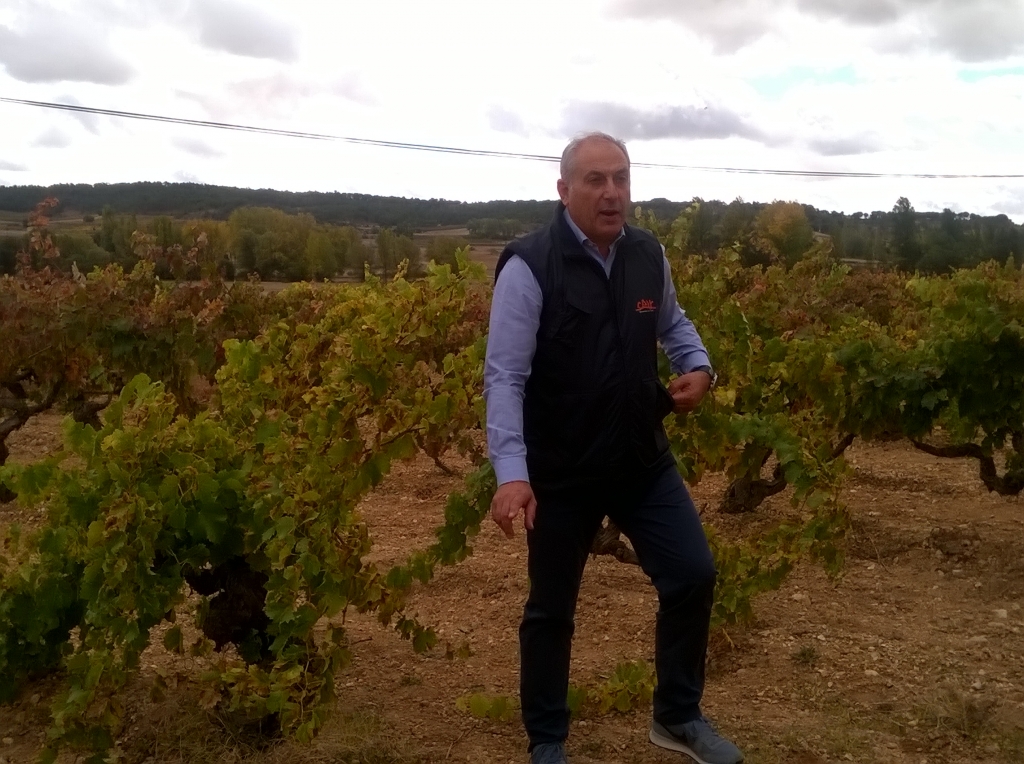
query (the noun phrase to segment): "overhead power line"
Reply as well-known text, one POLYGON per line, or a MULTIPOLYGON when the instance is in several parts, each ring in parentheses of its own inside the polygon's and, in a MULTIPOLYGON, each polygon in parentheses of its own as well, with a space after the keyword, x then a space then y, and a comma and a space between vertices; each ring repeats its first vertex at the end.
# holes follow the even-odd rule
MULTIPOLYGON (((157 115, 60 103, 0 97, 0 102, 80 113, 215 129, 311 140, 330 141, 398 149, 484 157, 490 157, 549 162, 559 162, 561 157, 550 155, 478 149, 355 137, 272 128, 223 122, 157 115)), ((754 168, 671 164, 667 163, 631 162, 632 167, 644 168, 757 175, 832 178, 909 178, 932 179, 1023 179, 1024 174, 894 173, 754 168)))

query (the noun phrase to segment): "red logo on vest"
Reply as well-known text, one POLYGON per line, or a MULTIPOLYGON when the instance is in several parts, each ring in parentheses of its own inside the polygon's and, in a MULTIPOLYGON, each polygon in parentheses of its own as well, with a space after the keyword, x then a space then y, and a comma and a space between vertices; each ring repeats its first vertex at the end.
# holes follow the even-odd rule
POLYGON ((636 312, 643 313, 654 312, 657 306, 653 300, 647 299, 642 299, 637 301, 636 312))

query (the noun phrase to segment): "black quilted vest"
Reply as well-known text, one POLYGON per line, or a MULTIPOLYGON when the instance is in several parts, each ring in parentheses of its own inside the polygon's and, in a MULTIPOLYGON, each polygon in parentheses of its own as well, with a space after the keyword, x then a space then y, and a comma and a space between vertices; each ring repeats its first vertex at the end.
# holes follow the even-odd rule
POLYGON ((659 379, 656 323, 664 288, 664 260, 660 243, 648 232, 627 225, 608 278, 600 264, 587 254, 564 218, 564 206, 559 204, 552 224, 508 244, 497 264, 496 279, 511 256, 520 256, 530 268, 542 289, 543 305, 535 353, 524 395, 524 433, 531 484, 540 489, 573 488, 610 480, 635 478, 673 464, 662 422, 674 403, 659 379))

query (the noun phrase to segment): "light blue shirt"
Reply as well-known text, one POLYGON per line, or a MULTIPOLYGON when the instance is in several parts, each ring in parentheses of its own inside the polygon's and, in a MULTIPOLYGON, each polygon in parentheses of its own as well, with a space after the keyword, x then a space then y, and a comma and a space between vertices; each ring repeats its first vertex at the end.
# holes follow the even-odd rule
MULTIPOLYGON (((484 374, 484 395, 486 403, 488 449, 498 484, 519 480, 529 481, 523 432, 523 401, 535 351, 543 301, 540 285, 525 262, 517 256, 512 256, 501 271, 494 288, 484 374)), ((659 343, 669 358, 673 371, 683 374, 703 365, 710 365, 708 354, 694 326, 679 306, 669 264, 665 258, 665 284, 661 303, 657 308, 657 333, 659 343)), ((608 256, 603 258, 598 248, 573 222, 566 210, 565 219, 586 252, 598 262, 609 277, 623 231, 611 245, 608 256)))

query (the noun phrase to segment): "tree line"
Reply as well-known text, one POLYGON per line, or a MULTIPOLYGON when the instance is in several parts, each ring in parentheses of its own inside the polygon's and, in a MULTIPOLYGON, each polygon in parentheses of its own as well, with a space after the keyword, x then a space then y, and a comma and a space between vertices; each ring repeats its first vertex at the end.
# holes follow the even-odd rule
MULTIPOLYGON (((353 194, 299 193, 182 184, 138 183, 37 187, 0 187, 0 209, 22 212, 51 190, 66 193, 57 211, 80 211, 92 231, 59 234, 58 246, 84 270, 111 262, 133 265, 132 234, 137 231, 154 236, 162 246, 189 245, 188 237, 204 232, 227 278, 257 274, 268 280, 322 279, 339 276, 360 277, 367 267, 384 275, 393 274, 398 263, 408 259, 414 272, 430 259, 455 265, 454 249, 469 245, 463 238, 437 237, 425 253, 413 242, 413 233, 442 226, 465 226, 470 237, 506 241, 550 219, 554 201, 501 201, 477 203, 395 198, 353 194), (158 216, 140 223, 139 216, 158 216)), ((945 209, 941 213, 917 212, 907 198, 901 197, 890 211, 846 214, 792 202, 703 201, 675 202, 661 198, 635 204, 657 220, 673 220, 685 212, 692 219, 685 244, 689 251, 713 258, 723 247, 735 247, 744 265, 793 263, 818 243, 842 261, 935 274, 992 260, 1003 262, 1024 252, 1024 228, 1003 215, 985 216, 945 209)), ((24 240, 15 235, 0 238, 0 273, 11 273, 24 240)))
MULTIPOLYGON (((430 261, 458 268, 455 252, 470 246, 465 237, 433 235, 424 247, 392 227, 360 228, 319 223, 310 213, 291 214, 269 207, 244 207, 234 210, 225 222, 211 219, 177 220, 164 215, 142 221, 134 214, 119 214, 107 206, 99 217, 86 219, 87 228, 65 232, 50 231, 54 242, 63 255, 59 268, 70 269, 73 262, 82 274, 115 263, 128 272, 155 247, 162 251, 193 248, 201 241, 205 261, 215 264, 223 279, 236 280, 254 275, 268 281, 293 281, 344 278, 361 280, 368 271, 390 279, 402 262, 406 261, 411 275, 421 275, 430 261)), ((18 252, 27 250, 27 235, 0 238, 0 274, 16 272, 18 252)), ((173 263, 160 261, 155 265, 158 277, 173 278, 173 263)), ((187 278, 198 278, 199 264, 184 272, 187 278)))
POLYGON ((477 219, 517 220, 527 228, 545 222, 551 215, 552 201, 510 201, 466 202, 438 199, 415 199, 332 192, 294 192, 269 189, 250 189, 189 183, 136 182, 112 184, 62 184, 51 186, 0 186, 0 210, 28 214, 42 198, 55 197, 62 202, 55 215, 70 210, 97 215, 107 205, 121 213, 150 216, 165 215, 174 218, 207 218, 225 220, 239 207, 271 207, 290 214, 307 213, 324 224, 393 227, 406 236, 416 230, 441 226, 464 226, 477 219))
MULTIPOLYGON (((744 265, 767 264, 781 260, 791 265, 817 241, 824 243, 835 258, 857 264, 869 264, 931 274, 947 273, 954 268, 969 268, 991 259, 1004 264, 1010 256, 1019 259, 1024 249, 1024 227, 1016 224, 1005 215, 985 216, 945 209, 941 213, 917 212, 906 197, 901 197, 889 212, 853 213, 830 212, 794 202, 752 203, 737 199, 731 202, 694 200, 700 204, 689 212, 691 223, 685 244, 688 251, 710 257, 724 247, 736 246, 744 265)), ((672 219, 661 211, 666 200, 656 200, 645 207, 662 219, 672 219)))

